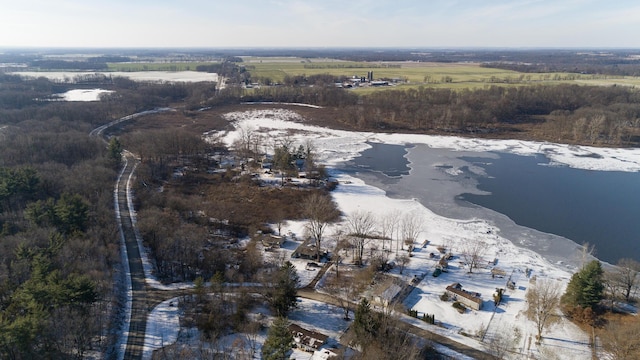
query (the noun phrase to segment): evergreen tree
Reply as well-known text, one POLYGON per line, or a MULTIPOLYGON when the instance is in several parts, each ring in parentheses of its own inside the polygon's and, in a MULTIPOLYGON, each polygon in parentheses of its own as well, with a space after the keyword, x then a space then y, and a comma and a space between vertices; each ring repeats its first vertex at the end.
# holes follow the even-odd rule
POLYGON ((288 328, 289 324, 288 320, 283 317, 278 317, 273 323, 271 327, 269 328, 265 342, 262 348, 262 358, 265 360, 286 360, 293 345, 293 337, 288 328))
POLYGON ((84 231, 88 220, 88 216, 89 206, 84 201, 80 195, 64 193, 56 203, 54 208, 56 219, 56 225, 60 232, 64 234, 70 234, 77 231, 84 231))
POLYGON ((275 279, 275 283, 271 286, 266 295, 269 302, 276 312, 278 316, 286 316, 291 309, 297 306, 297 287, 299 284, 299 278, 295 269, 296 268, 288 261, 277 271, 275 279))
POLYGON ((568 285, 565 293, 562 297, 562 304, 569 306, 578 306, 584 308, 592 308, 597 305, 602 300, 604 291, 603 276, 604 272, 599 261, 593 260, 586 265, 578 272, 573 275, 568 285))
POLYGON ((356 309, 354 322, 353 326, 356 337, 356 343, 362 345, 366 344, 376 337, 379 326, 380 325, 378 319, 377 314, 371 310, 370 302, 365 298, 363 298, 356 309))
POLYGON ((107 154, 108 160, 116 166, 120 166, 122 159, 122 152, 123 148, 117 137, 112 137, 109 142, 107 150, 107 154))

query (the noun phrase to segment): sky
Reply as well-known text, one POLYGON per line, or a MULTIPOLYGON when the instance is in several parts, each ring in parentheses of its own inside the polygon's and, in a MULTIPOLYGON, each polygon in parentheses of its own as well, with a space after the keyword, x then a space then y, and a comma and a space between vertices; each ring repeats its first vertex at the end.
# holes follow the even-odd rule
POLYGON ((481 47, 640 48, 640 2, 631 0, 343 0, 47 0, 0 0, 0 47, 241 47, 481 47))

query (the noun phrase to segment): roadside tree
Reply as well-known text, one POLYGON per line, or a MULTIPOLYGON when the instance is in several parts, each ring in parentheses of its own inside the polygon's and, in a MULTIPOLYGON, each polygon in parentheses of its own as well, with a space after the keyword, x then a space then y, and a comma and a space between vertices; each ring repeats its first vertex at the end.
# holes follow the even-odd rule
POLYGON ((276 272, 272 283, 268 285, 265 295, 269 303, 278 316, 286 316, 291 309, 297 306, 297 288, 299 284, 299 278, 295 269, 295 268, 291 262, 287 261, 276 272))
POLYGON ((123 149, 122 145, 118 139, 118 138, 114 136, 109 141, 107 149, 107 157, 109 162, 115 167, 119 167, 122 161, 122 153, 123 149))

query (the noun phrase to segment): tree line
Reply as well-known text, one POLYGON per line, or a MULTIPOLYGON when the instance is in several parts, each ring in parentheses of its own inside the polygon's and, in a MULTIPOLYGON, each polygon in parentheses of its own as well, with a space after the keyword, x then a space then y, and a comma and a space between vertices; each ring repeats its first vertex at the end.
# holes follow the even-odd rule
POLYGON ((381 131, 400 131, 416 133, 440 133, 470 136, 517 137, 558 142, 618 146, 636 146, 640 140, 640 95, 635 89, 624 87, 604 87, 571 85, 506 87, 492 86, 484 89, 470 90, 456 90, 422 87, 415 89, 384 91, 361 95, 331 86, 317 87, 297 86, 308 83, 294 81, 291 86, 262 87, 245 94, 242 100, 251 101, 296 102, 338 108, 332 121, 356 130, 381 131))

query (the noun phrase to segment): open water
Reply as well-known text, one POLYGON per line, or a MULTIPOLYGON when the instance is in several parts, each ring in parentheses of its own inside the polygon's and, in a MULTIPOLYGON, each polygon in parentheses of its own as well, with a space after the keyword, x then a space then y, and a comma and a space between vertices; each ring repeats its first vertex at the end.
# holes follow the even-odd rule
POLYGON ((421 145, 407 147, 387 144, 369 144, 373 147, 365 151, 342 169, 386 191, 389 196, 401 198, 416 198, 426 207, 440 215, 459 219, 482 218, 492 222, 501 229, 502 235, 521 246, 529 248, 558 263, 571 263, 577 261, 580 244, 589 243, 596 247, 595 257, 612 264, 625 257, 640 261, 640 173, 580 170, 563 166, 550 166, 548 159, 542 155, 524 156, 502 153, 461 152, 444 149, 434 149, 421 145))

